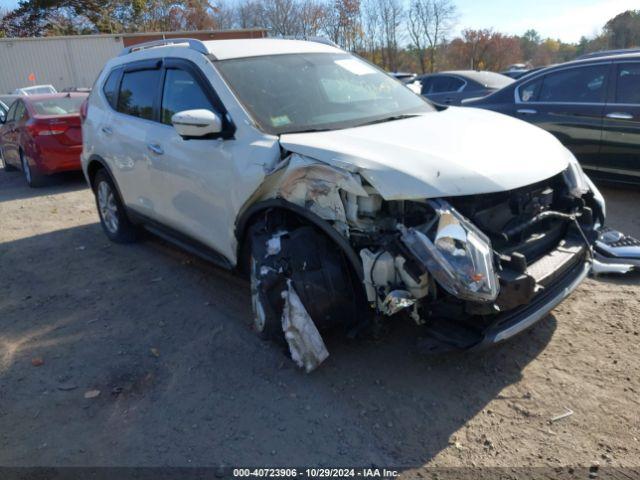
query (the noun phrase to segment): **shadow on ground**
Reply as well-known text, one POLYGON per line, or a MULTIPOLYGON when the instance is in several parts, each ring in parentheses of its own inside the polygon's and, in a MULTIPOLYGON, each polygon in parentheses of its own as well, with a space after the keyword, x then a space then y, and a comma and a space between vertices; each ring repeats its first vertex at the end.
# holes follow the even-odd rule
POLYGON ((0 297, 0 465, 133 465, 137 466, 276 465, 350 466, 393 465, 400 467, 422 466, 449 444, 452 435, 460 430, 506 387, 520 380, 522 369, 546 347, 557 325, 552 316, 510 343, 483 353, 432 357, 419 355, 415 347, 419 329, 410 325, 397 325, 382 342, 328 339, 330 357, 321 369, 309 375, 299 372, 278 346, 260 341, 251 331, 248 289, 244 281, 155 240, 125 246, 108 243, 97 223, 0 244, 3 293, 0 297), (83 398, 91 389, 101 392, 94 398, 83 398))
POLYGON ((81 172, 72 172, 53 175, 46 178, 46 185, 38 188, 28 188, 22 172, 17 171, 11 172, 2 172, 2 189, 0 189, 0 202, 25 199, 48 195, 52 195, 71 192, 83 189, 88 188, 87 184, 81 172))

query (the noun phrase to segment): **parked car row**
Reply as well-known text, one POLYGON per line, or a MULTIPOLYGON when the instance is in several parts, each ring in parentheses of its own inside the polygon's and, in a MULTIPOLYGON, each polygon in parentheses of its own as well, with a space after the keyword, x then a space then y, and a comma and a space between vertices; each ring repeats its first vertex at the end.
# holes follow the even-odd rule
POLYGON ((82 148, 82 140, 80 116, 80 107, 88 95, 80 93, 24 95, 15 100, 4 116, 0 118, 0 154, 6 171, 21 169, 26 181, 30 187, 40 186, 48 175, 66 171, 80 170, 80 155, 82 148))
POLYGON ((589 273, 607 212, 603 197, 559 138, 580 156, 602 150, 601 133, 588 126, 591 118, 610 110, 609 120, 633 122, 640 62, 605 57, 541 71, 517 81, 489 72, 445 72, 420 78, 422 95, 418 95, 374 66, 334 46, 321 43, 276 39, 205 41, 174 38, 130 47, 106 64, 91 94, 73 93, 21 96, 12 103, 0 128, 0 151, 7 169, 21 168, 29 185, 35 186, 50 172, 79 168, 78 159, 95 199, 103 231, 112 242, 131 243, 144 228, 223 267, 242 271, 250 278, 255 330, 263 337, 287 340, 294 360, 310 372, 329 355, 320 334, 328 329, 360 332, 388 317, 405 318, 424 328, 438 349, 463 350, 481 348, 505 341, 532 326, 571 293, 589 273), (529 120, 545 114, 542 129, 489 110, 508 111, 515 104, 515 115, 529 120), (482 108, 446 107, 487 93, 484 99, 465 103, 482 108), (562 129, 550 127, 557 119, 562 129))
POLYGON ((466 102, 465 106, 483 108, 506 114, 536 125, 554 134, 577 158, 583 166, 599 178, 628 183, 640 183, 640 52, 608 55, 595 55, 588 58, 550 67, 528 75, 495 93, 484 98, 466 102))

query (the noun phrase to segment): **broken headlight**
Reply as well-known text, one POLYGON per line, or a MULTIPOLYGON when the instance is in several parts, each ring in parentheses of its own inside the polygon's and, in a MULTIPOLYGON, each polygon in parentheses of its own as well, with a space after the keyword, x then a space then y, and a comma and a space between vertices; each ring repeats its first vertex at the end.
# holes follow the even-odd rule
POLYGON ((499 291, 499 285, 493 266, 493 253, 490 241, 486 236, 448 204, 442 201, 431 201, 438 217, 438 225, 433 240, 428 236, 429 232, 414 228, 406 229, 402 224, 399 228, 402 233, 402 241, 414 256, 422 262, 437 281, 446 291, 461 299, 479 302, 491 302, 496 299, 499 291))

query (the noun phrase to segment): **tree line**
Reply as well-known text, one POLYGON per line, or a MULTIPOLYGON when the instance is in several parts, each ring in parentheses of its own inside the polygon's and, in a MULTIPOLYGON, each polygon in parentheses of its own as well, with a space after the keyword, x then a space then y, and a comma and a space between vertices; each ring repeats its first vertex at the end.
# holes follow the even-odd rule
POLYGON ((542 37, 533 29, 521 35, 509 35, 490 29, 467 29, 455 36, 459 16, 454 0, 21 0, 15 9, 0 13, 0 36, 10 37, 68 35, 100 33, 120 33, 248 28, 265 28, 270 36, 295 38, 326 37, 347 50, 353 51, 390 71, 430 72, 447 69, 483 69, 499 71, 513 64, 522 63, 532 67, 567 61, 583 54, 608 48, 626 48, 640 45, 640 10, 624 12, 606 22, 600 34, 590 38, 584 37, 577 43, 566 43, 556 39, 542 37))

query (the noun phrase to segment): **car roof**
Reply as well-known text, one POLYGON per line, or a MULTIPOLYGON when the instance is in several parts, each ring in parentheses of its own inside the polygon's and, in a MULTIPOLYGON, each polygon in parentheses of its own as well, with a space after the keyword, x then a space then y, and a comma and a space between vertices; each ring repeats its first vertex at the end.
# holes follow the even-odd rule
MULTIPOLYGON (((501 88, 510 84, 514 81, 513 79, 504 75, 498 73, 487 71, 465 70, 453 70, 451 71, 444 71, 433 74, 434 75, 455 75, 478 83, 489 88, 501 88)), ((426 75, 421 78, 425 78, 431 75, 426 75)))
POLYGON ((636 60, 640 59, 640 53, 636 52, 634 53, 614 54, 610 54, 599 56, 595 56, 587 58, 580 58, 568 62, 552 65, 543 69, 544 70, 556 67, 563 67, 572 65, 576 65, 594 63, 598 63, 617 60, 636 60))
POLYGON ((636 53, 640 53, 640 48, 629 48, 625 49, 621 49, 605 50, 595 52, 591 52, 583 55, 577 58, 578 60, 585 59, 589 59, 598 58, 615 55, 623 54, 636 53))
POLYGON ((318 53, 345 53, 340 49, 320 42, 299 40, 261 38, 263 39, 242 39, 212 40, 203 42, 209 53, 219 60, 260 56, 287 54, 318 53))

